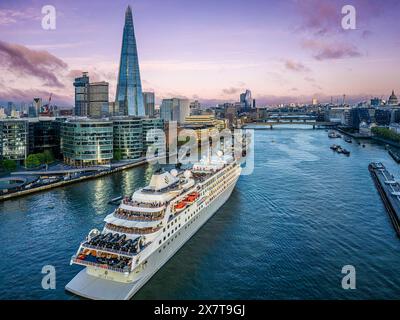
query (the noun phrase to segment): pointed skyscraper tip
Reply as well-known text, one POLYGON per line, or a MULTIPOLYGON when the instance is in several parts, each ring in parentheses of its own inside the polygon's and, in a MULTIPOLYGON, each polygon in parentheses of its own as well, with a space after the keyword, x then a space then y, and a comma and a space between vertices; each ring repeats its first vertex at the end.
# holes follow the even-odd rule
POLYGON ((117 89, 116 96, 116 100, 119 104, 119 108, 125 115, 140 116, 144 116, 145 114, 143 102, 142 90, 136 41, 134 31, 132 12, 130 6, 128 6, 125 15, 125 22, 123 32, 121 53, 117 89))

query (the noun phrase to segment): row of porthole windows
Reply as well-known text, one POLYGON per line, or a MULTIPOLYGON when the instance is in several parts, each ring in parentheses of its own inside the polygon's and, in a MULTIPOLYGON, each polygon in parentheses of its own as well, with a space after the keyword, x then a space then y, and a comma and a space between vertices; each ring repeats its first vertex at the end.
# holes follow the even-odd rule
MULTIPOLYGON (((167 236, 164 236, 163 240, 159 240, 159 244, 160 244, 168 238, 171 236, 169 235, 171 235, 181 227, 181 224, 179 224, 179 225, 174 228, 176 229, 171 230, 170 234, 169 232, 167 236)), ((164 229, 165 231, 165 228, 164 229)))
MULTIPOLYGON (((172 237, 163 247, 164 250, 168 244, 169 245, 174 239, 174 238, 176 239, 179 234, 180 236, 180 231, 179 233, 174 236, 176 237, 172 237)), ((161 253, 162 248, 161 250, 160 248, 158 252, 161 253)), ((161 239, 160 242, 161 244, 161 239)))

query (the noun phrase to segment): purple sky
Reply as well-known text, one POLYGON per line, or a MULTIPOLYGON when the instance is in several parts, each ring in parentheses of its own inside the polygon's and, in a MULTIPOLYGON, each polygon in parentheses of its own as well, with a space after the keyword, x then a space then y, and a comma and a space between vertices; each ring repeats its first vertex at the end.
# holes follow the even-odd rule
POLYGON ((73 78, 82 71, 88 71, 93 81, 104 80, 110 82, 110 99, 114 99, 125 9, 129 3, 132 7, 144 90, 154 90, 158 99, 174 96, 182 96, 210 103, 237 100, 240 92, 248 87, 261 105, 282 102, 309 102, 313 96, 326 101, 344 94, 356 100, 377 96, 387 98, 392 89, 400 92, 400 73, 398 69, 400 58, 400 24, 399 17, 400 1, 396 0, 283 0, 279 1, 255 0, 147 0, 125 1, 94 0, 88 1, 37 1, 1 0, 0 5, 0 101, 30 101, 34 95, 46 98, 52 91, 54 100, 65 105, 73 105, 73 78), (52 4, 57 9, 57 29, 50 31, 41 28, 41 7, 46 4, 52 4), (357 30, 343 30, 341 26, 341 7, 346 4, 354 5, 357 13, 357 30))

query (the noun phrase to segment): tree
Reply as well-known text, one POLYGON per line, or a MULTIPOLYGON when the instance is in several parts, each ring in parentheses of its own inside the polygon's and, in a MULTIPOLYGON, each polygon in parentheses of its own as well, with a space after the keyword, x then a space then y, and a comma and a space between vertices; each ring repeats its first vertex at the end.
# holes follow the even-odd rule
POLYGON ((117 149, 115 149, 114 152, 114 160, 119 161, 122 159, 122 154, 121 150, 117 149))
POLYGON ((25 161, 25 163, 26 167, 31 168, 39 166, 42 163, 37 155, 38 154, 30 154, 25 161))
POLYGON ((44 163, 49 164, 53 162, 54 162, 54 158, 53 154, 50 150, 46 150, 43 152, 44 162, 44 163))
POLYGON ((39 161, 40 162, 39 165, 42 164, 46 163, 45 162, 45 157, 44 153, 36 153, 35 155, 39 161))
POLYGON ((6 171, 13 171, 15 170, 17 166, 15 161, 6 159, 4 160, 2 160, 0 165, 1 165, 2 168, 6 171))

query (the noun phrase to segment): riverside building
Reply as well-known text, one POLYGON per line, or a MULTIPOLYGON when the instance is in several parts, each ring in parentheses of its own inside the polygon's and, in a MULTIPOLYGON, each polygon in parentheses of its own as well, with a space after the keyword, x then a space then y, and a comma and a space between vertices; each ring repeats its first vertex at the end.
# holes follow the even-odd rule
POLYGON ((65 163, 76 166, 88 166, 109 164, 113 157, 113 125, 112 121, 105 119, 71 118, 61 124, 61 146, 65 163))

